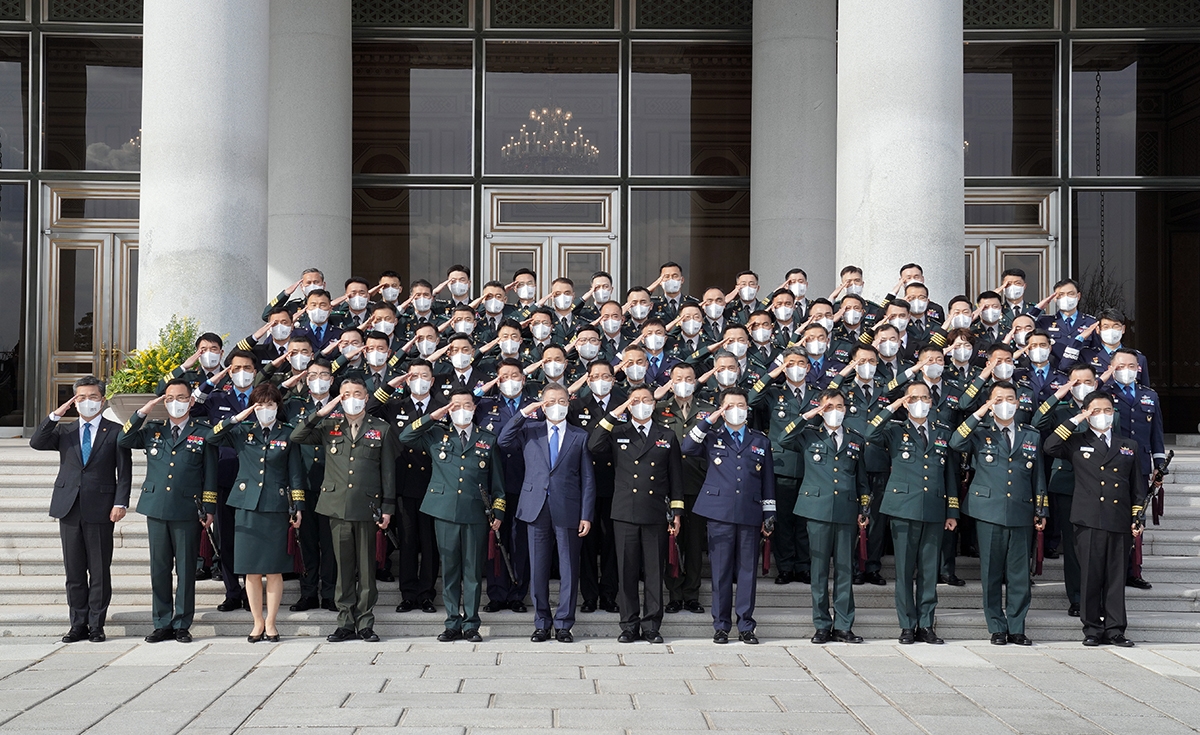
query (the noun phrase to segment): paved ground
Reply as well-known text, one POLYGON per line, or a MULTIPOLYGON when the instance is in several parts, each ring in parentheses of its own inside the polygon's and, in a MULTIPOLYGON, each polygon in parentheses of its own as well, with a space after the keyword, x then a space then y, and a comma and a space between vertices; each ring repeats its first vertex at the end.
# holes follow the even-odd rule
POLYGON ((1200 646, 1163 644, 1126 650, 1060 643, 1025 649, 992 647, 985 642, 903 646, 884 641, 816 647, 803 640, 770 641, 756 647, 734 643, 721 647, 702 640, 670 640, 659 646, 587 638, 570 645, 503 638, 476 644, 410 639, 332 645, 304 638, 252 645, 236 638, 200 639, 190 645, 167 642, 151 645, 131 639, 69 645, 11 637, 0 644, 0 730, 66 733, 278 733, 299 728, 324 733, 374 733, 399 727, 412 732, 475 734, 550 729, 591 734, 678 731, 937 733, 1155 733, 1195 732, 1200 723, 1200 646))

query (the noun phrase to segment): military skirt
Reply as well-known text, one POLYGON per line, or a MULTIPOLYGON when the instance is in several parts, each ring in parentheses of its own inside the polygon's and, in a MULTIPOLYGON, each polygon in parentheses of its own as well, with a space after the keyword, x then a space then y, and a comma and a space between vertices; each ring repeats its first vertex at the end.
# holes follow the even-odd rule
POLYGON ((293 558, 288 553, 288 536, 290 532, 289 514, 285 512, 265 512, 234 508, 234 574, 278 574, 293 572, 293 558))

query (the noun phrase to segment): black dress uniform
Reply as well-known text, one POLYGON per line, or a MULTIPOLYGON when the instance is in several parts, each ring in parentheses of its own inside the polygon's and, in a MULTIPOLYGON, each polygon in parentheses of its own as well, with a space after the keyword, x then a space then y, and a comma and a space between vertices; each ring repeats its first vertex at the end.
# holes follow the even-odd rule
MULTIPOLYGON (((598 458, 592 456, 596 489, 594 521, 591 531, 584 538, 581 552, 580 589, 583 602, 580 610, 591 610, 598 606, 609 611, 615 608, 618 591, 618 573, 612 521, 612 508, 615 479, 612 457, 598 458)), ((627 397, 615 389, 604 399, 600 399, 585 388, 580 397, 571 401, 567 422, 590 432, 608 412, 608 406, 620 406, 627 397)))
POLYGON ((1067 421, 1055 429, 1044 444, 1047 455, 1070 461, 1075 475, 1071 521, 1075 527, 1076 546, 1081 568, 1081 591, 1080 616, 1085 636, 1103 641, 1124 635, 1127 623, 1125 604, 1125 578, 1127 557, 1132 540, 1131 526, 1141 513, 1147 490, 1140 482, 1137 443, 1120 436, 1111 429, 1099 435, 1090 428, 1077 433, 1073 421, 1067 421))
MULTIPOLYGON (((1125 387, 1114 380, 1104 385, 1103 390, 1111 397, 1114 408, 1114 426, 1125 438, 1132 439, 1138 447, 1138 467, 1142 488, 1148 490, 1150 474, 1156 466, 1166 461, 1161 403, 1157 392, 1147 386, 1135 383, 1125 387)), ((1130 577, 1141 580, 1141 566, 1135 564, 1137 554, 1131 554, 1128 572, 1130 577)), ((1141 544, 1141 538, 1135 540, 1135 544, 1141 544)))
MULTIPOLYGON (((703 612, 699 606, 705 527, 702 521, 692 522, 693 510, 702 486, 705 482, 708 465, 703 455, 683 456, 684 496, 685 505, 680 532, 676 540, 680 553, 680 575, 673 578, 669 573, 664 579, 669 602, 678 605, 687 604, 689 610, 703 612)), ((673 432, 681 443, 687 433, 717 408, 711 404, 698 398, 691 399, 686 415, 677 398, 672 395, 658 403, 653 420, 673 432)))
POLYGON ((611 413, 601 419, 589 438, 588 449, 596 458, 613 459, 615 482, 612 512, 619 576, 619 603, 622 630, 630 636, 657 637, 663 614, 663 571, 667 559, 668 517, 681 515, 684 508, 683 473, 679 443, 672 431, 650 421, 640 427, 632 422, 623 423, 611 413), (644 608, 638 605, 638 581, 644 571, 644 608))

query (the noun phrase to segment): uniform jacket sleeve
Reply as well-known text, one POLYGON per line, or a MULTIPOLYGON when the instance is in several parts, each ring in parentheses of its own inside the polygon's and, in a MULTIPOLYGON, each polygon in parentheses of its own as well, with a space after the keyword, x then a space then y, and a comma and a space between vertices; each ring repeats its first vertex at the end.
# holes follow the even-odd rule
POLYGON ((434 426, 439 423, 433 419, 427 414, 409 423, 400 433, 397 438, 397 443, 419 449, 426 447, 428 443, 426 439, 425 435, 434 426))
POLYGON ((594 510, 596 494, 596 483, 592 456, 585 443, 581 448, 582 458, 581 478, 582 486, 581 520, 585 520, 590 523, 594 522, 594 510))
POLYGON ((612 413, 608 413, 598 422, 588 438, 587 447, 590 452, 597 457, 606 458, 612 456, 612 447, 611 430, 620 423, 612 413))
POLYGON ((1069 421, 1058 426, 1046 439, 1044 445, 1045 452, 1050 456, 1065 460, 1069 460, 1073 451, 1071 440, 1076 425, 1069 421))
MULTIPOLYGON (((211 434, 206 437, 206 442, 210 444, 231 446, 236 448, 236 440, 241 439, 247 432, 243 422, 220 421, 214 426, 211 434)), ((293 431, 293 441, 295 441, 294 435, 297 431, 293 431)))
POLYGON ((513 415, 511 420, 507 422, 497 438, 497 445, 502 449, 508 452, 523 452, 523 441, 522 430, 527 418, 519 411, 513 415))
POLYGON ((303 463, 303 459, 299 443, 291 440, 288 445, 288 467, 290 482, 291 498, 295 504, 297 510, 303 511, 307 510, 307 479, 303 463))
POLYGON ((776 494, 774 468, 774 463, 770 439, 767 436, 765 444, 765 455, 763 459, 762 486, 763 514, 764 520, 776 515, 776 494))
POLYGON ((671 509, 676 516, 682 515, 684 508, 684 486, 682 456, 678 441, 672 432, 669 432, 669 453, 668 464, 670 472, 670 487, 671 509))
POLYGON ((400 444, 394 427, 387 425, 384 430, 383 454, 380 460, 381 466, 381 512, 395 516, 397 511, 396 490, 396 459, 401 451, 400 444))
POLYGON ((490 492, 493 502, 493 511, 497 519, 504 519, 506 507, 504 475, 500 448, 497 443, 491 450, 490 467, 490 492))
POLYGON ((139 413, 135 412, 125 424, 122 428, 117 440, 118 446, 125 449, 145 449, 144 436, 142 432, 142 428, 146 418, 139 413))

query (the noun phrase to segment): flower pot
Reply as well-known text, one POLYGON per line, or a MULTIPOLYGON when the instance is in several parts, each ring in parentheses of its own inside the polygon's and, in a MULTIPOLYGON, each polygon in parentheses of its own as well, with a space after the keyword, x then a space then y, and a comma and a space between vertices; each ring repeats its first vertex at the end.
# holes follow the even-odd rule
MULTIPOLYGON (((127 394, 117 394, 111 397, 108 401, 113 420, 123 424, 133 416, 135 412, 156 396, 152 393, 131 393, 127 394)), ((153 409, 147 419, 168 420, 168 415, 163 404, 159 402, 153 409)))

